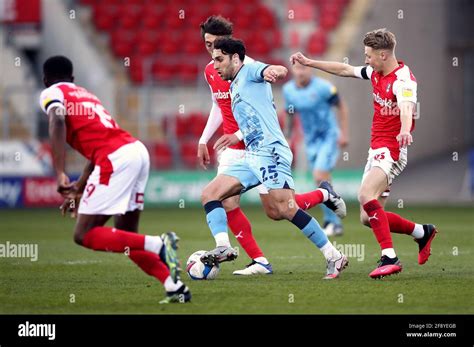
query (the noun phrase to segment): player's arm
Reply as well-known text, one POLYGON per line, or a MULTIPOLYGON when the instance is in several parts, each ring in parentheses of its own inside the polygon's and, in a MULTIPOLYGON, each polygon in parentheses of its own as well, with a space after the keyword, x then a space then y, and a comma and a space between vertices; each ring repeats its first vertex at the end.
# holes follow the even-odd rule
POLYGON ((284 130, 285 137, 288 139, 290 139, 292 135, 294 126, 294 113, 291 113, 287 111, 286 114, 286 118, 284 130))
POLYGON ((267 65, 262 72, 262 76, 264 80, 270 83, 274 83, 285 78, 289 70, 285 67, 280 65, 267 65))
POLYGON ((71 217, 74 218, 77 216, 77 212, 82 195, 86 187, 89 176, 94 171, 94 165, 91 161, 87 161, 82 173, 78 180, 78 181, 72 183, 71 189, 69 189, 64 201, 60 207, 63 216, 65 216, 67 212, 70 212, 71 217))
POLYGON ((356 73, 354 66, 347 64, 339 62, 329 61, 321 61, 309 59, 300 52, 298 52, 290 56, 291 65, 296 63, 294 62, 299 62, 300 64, 318 69, 326 72, 331 74, 343 77, 359 77, 356 73))
POLYGON ((52 148, 53 164, 57 178, 58 192, 66 196, 72 186, 65 172, 66 144, 66 124, 65 119, 66 115, 66 111, 64 107, 57 106, 53 106, 48 109, 47 113, 49 118, 49 134, 52 148))
POLYGON ((283 92, 284 101, 285 105, 286 117, 284 129, 284 134, 287 139, 291 138, 294 126, 294 122, 295 110, 294 105, 291 104, 289 94, 287 90, 288 86, 284 85, 282 92, 283 92))
POLYGON ((339 146, 342 148, 347 146, 349 141, 349 128, 348 109, 347 105, 343 99, 339 95, 338 101, 335 105, 337 110, 338 122, 340 130, 340 135, 338 141, 339 146))
POLYGON ((90 175, 93 171, 95 166, 94 165, 91 161, 87 161, 86 165, 85 166, 81 175, 75 184, 75 188, 77 192, 77 193, 82 194, 86 186, 88 179, 90 175))
POLYGON ((236 144, 243 140, 243 133, 239 130, 232 134, 225 134, 220 137, 213 146, 214 150, 218 151, 220 150, 236 144))
POLYGON ((402 101, 398 106, 400 110, 400 114, 401 126, 400 132, 397 136, 397 140, 401 147, 406 147, 412 144, 413 140, 412 136, 410 131, 411 131, 413 121, 413 117, 415 105, 413 102, 407 101, 402 101))
POLYGON ((210 157, 208 149, 207 144, 222 123, 222 115, 220 107, 217 104, 213 96, 213 102, 212 106, 207 122, 200 139, 199 139, 197 155, 198 163, 203 169, 207 170, 207 167, 210 163, 210 157))
POLYGON ((400 111, 400 117, 401 125, 400 132, 396 138, 402 148, 404 148, 412 144, 413 140, 411 132, 417 99, 417 83, 413 80, 401 80, 397 79, 393 84, 393 92, 397 100, 397 105, 400 111))

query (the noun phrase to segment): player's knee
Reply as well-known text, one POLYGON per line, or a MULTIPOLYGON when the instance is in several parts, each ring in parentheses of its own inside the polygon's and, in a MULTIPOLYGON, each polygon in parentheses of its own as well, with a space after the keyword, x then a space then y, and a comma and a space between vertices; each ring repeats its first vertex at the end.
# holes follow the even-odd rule
POLYGON ((275 213, 273 220, 281 220, 285 219, 289 220, 294 216, 294 212, 292 207, 288 203, 284 202, 278 204, 275 213))
POLYGON ((268 208, 267 210, 266 208, 266 213, 269 218, 273 220, 281 220, 282 218, 280 214, 278 209, 272 208, 268 208))
POLYGON ((369 201, 374 199, 371 195, 366 192, 362 190, 358 192, 358 200, 361 205, 363 205, 367 203, 369 201))
POLYGON ((202 191, 201 195, 201 199, 202 205, 204 205, 208 202, 210 201, 217 200, 216 195, 212 189, 207 187, 202 191))
POLYGON ((239 207, 239 201, 232 198, 230 198, 222 201, 223 207, 225 210, 227 212, 231 211, 239 207))

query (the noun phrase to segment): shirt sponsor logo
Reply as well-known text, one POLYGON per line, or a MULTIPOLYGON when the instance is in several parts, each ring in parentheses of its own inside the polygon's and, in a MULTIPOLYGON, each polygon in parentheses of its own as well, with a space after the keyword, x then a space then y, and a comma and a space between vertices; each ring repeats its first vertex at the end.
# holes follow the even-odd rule
POLYGON ((222 100, 229 99, 230 97, 230 92, 221 92, 219 89, 218 91, 213 93, 214 98, 217 100, 222 100))
POLYGON ((393 101, 386 98, 387 99, 382 99, 384 98, 380 97, 379 93, 375 94, 376 93, 373 93, 374 101, 377 103, 382 107, 387 107, 391 108, 393 105, 393 101))

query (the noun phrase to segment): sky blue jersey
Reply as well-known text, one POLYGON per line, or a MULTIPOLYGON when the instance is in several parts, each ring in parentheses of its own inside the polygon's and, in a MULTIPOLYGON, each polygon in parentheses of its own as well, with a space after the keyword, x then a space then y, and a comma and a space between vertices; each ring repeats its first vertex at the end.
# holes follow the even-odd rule
POLYGON ((243 134, 243 139, 248 150, 256 151, 273 143, 278 142, 285 146, 289 146, 284 136, 279 123, 272 93, 271 84, 264 80, 263 75, 265 68, 269 66, 260 62, 253 62, 248 64, 243 65, 232 82, 230 88, 232 103, 232 112, 243 134))
POLYGON ((285 101, 285 108, 290 114, 295 113, 299 114, 306 143, 312 143, 319 137, 332 132, 337 137, 339 133, 339 127, 333 110, 333 106, 339 104, 339 99, 336 88, 329 82, 321 78, 313 76, 309 84, 303 88, 299 88, 293 79, 283 85, 283 93, 285 101))

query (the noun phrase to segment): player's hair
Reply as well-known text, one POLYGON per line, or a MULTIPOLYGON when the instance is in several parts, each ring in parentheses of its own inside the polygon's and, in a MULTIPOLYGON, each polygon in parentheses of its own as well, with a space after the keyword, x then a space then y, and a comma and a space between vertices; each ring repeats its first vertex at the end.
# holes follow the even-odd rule
POLYGON ((64 79, 68 80, 72 78, 73 74, 73 65, 71 61, 67 57, 63 56, 52 56, 45 61, 43 65, 43 73, 47 80, 51 81, 64 79))
POLYGON ((231 36, 233 32, 233 23, 226 19, 220 15, 214 15, 209 17, 208 17, 206 21, 200 24, 201 34, 203 38, 206 33, 218 36, 231 36))
POLYGON ((220 49, 224 55, 228 55, 231 56, 234 54, 238 54, 240 60, 242 61, 245 59, 246 49, 244 44, 242 40, 231 38, 218 38, 214 43, 214 49, 220 49))
POLYGON ((393 51, 396 45, 396 38, 394 34, 385 28, 380 28, 382 29, 377 29, 366 33, 363 40, 364 45, 371 48, 376 50, 381 49, 387 49, 393 51))

